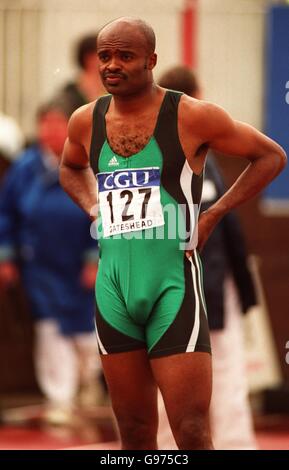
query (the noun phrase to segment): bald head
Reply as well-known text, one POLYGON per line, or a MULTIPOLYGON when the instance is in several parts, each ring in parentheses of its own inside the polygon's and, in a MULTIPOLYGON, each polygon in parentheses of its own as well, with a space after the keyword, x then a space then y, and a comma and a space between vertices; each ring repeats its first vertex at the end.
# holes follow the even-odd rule
POLYGON ((135 36, 136 41, 140 42, 140 43, 145 49, 148 54, 152 54, 155 50, 156 42, 155 34, 152 28, 148 23, 143 20, 138 18, 128 17, 122 17, 108 23, 101 28, 97 36, 97 44, 100 40, 104 34, 109 34, 117 36, 122 36, 127 34, 135 36))
POLYGON ((101 29, 97 37, 97 51, 99 62, 99 70, 102 81, 107 91, 115 96, 122 96, 135 95, 143 92, 152 87, 153 81, 153 70, 157 62, 157 56, 154 51, 155 47, 155 36, 151 26, 144 21, 140 19, 128 17, 123 17, 110 22, 101 29))

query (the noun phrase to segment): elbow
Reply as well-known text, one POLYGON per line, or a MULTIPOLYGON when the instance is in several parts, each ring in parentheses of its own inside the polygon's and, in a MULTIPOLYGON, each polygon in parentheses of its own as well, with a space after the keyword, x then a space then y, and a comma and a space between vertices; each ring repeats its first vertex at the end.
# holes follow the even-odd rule
POLYGON ((280 150, 278 154, 279 166, 281 172, 285 167, 287 163, 287 156, 283 148, 281 147, 280 146, 280 150))
POLYGON ((277 145, 269 151, 264 155, 263 154, 264 160, 264 168, 266 174, 267 174, 270 181, 278 176, 282 171, 286 165, 287 163, 287 157, 285 152, 281 146, 277 145))
POLYGON ((274 155, 275 177, 281 173, 287 163, 287 156, 285 152, 282 147, 279 146, 278 150, 276 151, 274 155))

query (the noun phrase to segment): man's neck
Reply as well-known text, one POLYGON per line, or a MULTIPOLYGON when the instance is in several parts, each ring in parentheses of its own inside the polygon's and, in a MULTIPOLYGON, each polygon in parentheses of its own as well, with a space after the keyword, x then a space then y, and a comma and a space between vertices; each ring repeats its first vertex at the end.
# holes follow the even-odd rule
POLYGON ((134 94, 122 96, 118 95, 113 95, 112 104, 112 111, 114 111, 118 114, 125 115, 125 114, 138 113, 142 110, 151 106, 156 101, 158 97, 162 95, 162 90, 153 82, 140 92, 134 94))

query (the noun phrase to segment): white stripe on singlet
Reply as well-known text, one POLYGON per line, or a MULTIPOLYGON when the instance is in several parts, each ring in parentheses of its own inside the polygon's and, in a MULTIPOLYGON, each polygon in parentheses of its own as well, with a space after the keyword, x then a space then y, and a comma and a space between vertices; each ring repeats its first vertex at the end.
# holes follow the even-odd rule
POLYGON ((198 274, 197 278, 198 278, 199 289, 203 307, 206 316, 207 316, 207 312, 206 307, 203 290, 202 283, 202 273, 199 259, 197 255, 196 250, 194 250, 193 255, 196 263, 198 274))
POLYGON ((194 293, 195 297, 195 316, 193 330, 186 349, 186 352, 193 351, 195 350, 200 328, 200 304, 198 291, 197 286, 197 280, 196 269, 192 260, 190 259, 192 275, 194 293))
POLYGON ((103 345, 99 335, 98 332, 96 322, 95 320, 95 328, 97 339, 98 344, 101 352, 103 355, 107 355, 108 353, 105 349, 103 345))

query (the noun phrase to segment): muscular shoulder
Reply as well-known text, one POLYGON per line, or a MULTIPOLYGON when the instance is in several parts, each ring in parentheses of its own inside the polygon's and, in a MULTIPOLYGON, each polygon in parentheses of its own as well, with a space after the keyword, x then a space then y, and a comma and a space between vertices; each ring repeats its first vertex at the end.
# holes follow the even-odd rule
POLYGON ((202 142, 208 142, 218 134, 222 134, 229 130, 234 124, 234 122, 225 110, 221 107, 213 103, 192 98, 186 95, 183 95, 180 104, 179 113, 181 124, 188 132, 192 132, 199 137, 202 142))
POLYGON ((91 133, 92 121, 93 110, 96 102, 94 101, 79 108, 73 113, 69 121, 68 130, 69 137, 71 141, 82 144, 86 140, 87 136, 91 133))

